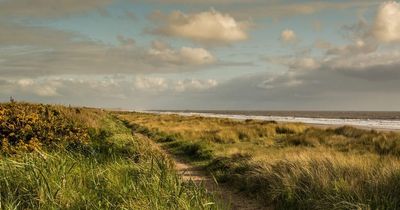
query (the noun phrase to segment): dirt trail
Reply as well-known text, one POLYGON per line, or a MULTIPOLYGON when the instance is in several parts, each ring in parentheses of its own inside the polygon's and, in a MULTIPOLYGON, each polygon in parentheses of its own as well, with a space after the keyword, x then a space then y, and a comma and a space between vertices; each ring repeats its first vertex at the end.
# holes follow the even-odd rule
MULTIPOLYGON (((167 151, 159 146, 158 144, 154 143, 154 145, 164 152, 167 156, 173 160, 175 164, 175 168, 182 177, 183 181, 192 181, 197 184, 203 184, 207 190, 217 196, 218 199, 226 204, 230 209, 235 210, 270 210, 273 208, 263 206, 255 200, 250 198, 235 190, 223 184, 217 184, 212 176, 208 175, 205 171, 198 167, 192 165, 186 162, 180 158, 175 156, 171 154, 167 151)), ((154 142, 145 135, 134 133, 141 138, 147 138, 150 142, 154 142)))
POLYGON ((222 201, 233 210, 252 210, 269 209, 269 208, 261 206, 258 202, 245 196, 238 192, 233 189, 228 188, 226 185, 221 184, 217 184, 214 180, 214 178, 209 175, 198 167, 193 166, 173 156, 168 155, 173 158, 175 163, 175 167, 179 174, 181 174, 183 180, 188 181, 192 181, 199 185, 203 184, 208 191, 213 193, 222 201))

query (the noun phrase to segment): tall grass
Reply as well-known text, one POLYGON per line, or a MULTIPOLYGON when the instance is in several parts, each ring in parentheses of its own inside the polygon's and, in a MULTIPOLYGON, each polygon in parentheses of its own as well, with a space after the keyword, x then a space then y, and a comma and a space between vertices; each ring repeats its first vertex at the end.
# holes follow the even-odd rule
MULTIPOLYGON (((147 139, 132 135, 131 129, 127 128, 122 122, 106 113, 97 114, 98 110, 86 110, 84 116, 76 112, 75 108, 71 108, 71 119, 81 120, 88 129, 89 141, 86 143, 63 147, 48 147, 44 145, 38 149, 30 152, 24 151, 19 151, 14 154, 5 154, 0 157, 0 209, 219 209, 223 208, 205 188, 192 182, 183 182, 178 174, 174 170, 171 161, 167 158, 147 139)), ((60 109, 68 109, 64 107, 60 109)))
POLYGON ((129 122, 140 131, 160 142, 176 154, 188 157, 188 160, 195 161, 202 160, 201 164, 221 182, 225 182, 255 198, 266 205, 272 205, 278 209, 400 209, 400 155, 399 151, 400 134, 392 132, 383 132, 364 130, 346 126, 334 129, 325 129, 315 128, 301 124, 287 124, 271 122, 249 121, 239 121, 220 119, 196 117, 183 117, 175 115, 156 115, 136 113, 120 113, 120 117, 129 122), (209 155, 202 157, 203 152, 209 155))

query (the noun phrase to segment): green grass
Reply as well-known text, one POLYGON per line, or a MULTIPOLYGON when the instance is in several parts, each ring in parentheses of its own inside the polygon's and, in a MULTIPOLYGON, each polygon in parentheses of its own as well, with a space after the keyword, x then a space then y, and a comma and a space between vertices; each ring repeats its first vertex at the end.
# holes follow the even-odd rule
POLYGON ((136 113, 120 113, 119 117, 123 119, 138 131, 142 132, 160 143, 175 154, 186 158, 194 164, 199 164, 216 177, 219 182, 224 182, 269 206, 273 206, 277 209, 400 209, 400 134, 392 132, 383 132, 364 130, 346 126, 334 129, 321 129, 299 124, 285 124, 273 122, 249 121, 238 121, 223 119, 196 117, 183 117, 175 115, 156 115, 136 113))
POLYGON ((49 149, 45 148, 31 152, 20 152, 13 155, 0 155, 0 209, 219 209, 223 208, 205 188, 192 182, 183 182, 173 169, 172 163, 146 139, 132 135, 131 130, 116 118, 108 114, 104 114, 102 118, 97 122, 98 127, 89 128, 90 142, 86 144, 49 149))

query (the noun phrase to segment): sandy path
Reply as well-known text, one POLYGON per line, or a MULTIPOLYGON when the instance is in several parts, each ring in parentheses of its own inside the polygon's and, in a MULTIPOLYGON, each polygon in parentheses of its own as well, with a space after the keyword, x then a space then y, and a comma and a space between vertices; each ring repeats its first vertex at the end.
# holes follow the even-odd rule
MULTIPOLYGON (((184 181, 192 181, 199 185, 203 185, 208 191, 212 193, 230 209, 235 210, 268 210, 273 209, 270 207, 265 207, 260 204, 256 200, 252 199, 233 189, 223 184, 217 184, 213 177, 207 174, 205 171, 186 162, 180 158, 173 155, 155 143, 152 144, 166 154, 170 159, 174 161, 175 169, 181 176, 184 181)), ((150 142, 154 142, 143 134, 133 133, 140 138, 147 138, 150 142)))
POLYGON ((191 165, 178 158, 174 158, 172 155, 168 155, 173 158, 175 163, 175 168, 185 181, 192 181, 195 183, 200 185, 203 184, 208 191, 213 193, 231 209, 234 210, 250 210, 269 209, 269 208, 261 206, 258 202, 245 196, 233 189, 229 188, 225 185, 217 184, 212 177, 202 170, 197 167, 191 165))

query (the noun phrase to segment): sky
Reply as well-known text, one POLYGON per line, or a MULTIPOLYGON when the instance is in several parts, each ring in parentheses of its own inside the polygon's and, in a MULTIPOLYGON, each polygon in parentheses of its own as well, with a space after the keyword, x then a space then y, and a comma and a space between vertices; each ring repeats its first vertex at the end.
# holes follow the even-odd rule
POLYGON ((269 110, 307 110, 400 111, 400 1, 355 0, 351 1, 283 0, 102 0, 92 1, 70 0, 0 0, 0 101, 8 101, 11 96, 19 101, 111 108, 136 109, 269 110))

